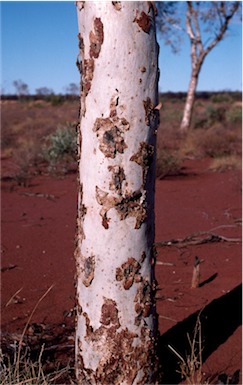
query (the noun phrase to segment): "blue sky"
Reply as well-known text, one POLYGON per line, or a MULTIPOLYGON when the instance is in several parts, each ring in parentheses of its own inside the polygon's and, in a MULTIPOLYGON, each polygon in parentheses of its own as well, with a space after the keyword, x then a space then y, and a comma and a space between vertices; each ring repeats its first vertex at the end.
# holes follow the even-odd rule
MULTIPOLYGON (((19 79, 28 84, 30 93, 35 93, 36 88, 45 87, 53 89, 55 93, 65 93, 67 86, 71 83, 79 84, 79 74, 75 63, 78 53, 78 41, 77 37, 78 31, 75 5, 74 1, 16 2, 2 1, 1 6, 1 79, 0 86, 4 93, 16 93, 12 82, 19 79)), ((199 77, 198 90, 216 91, 223 90, 241 90, 242 84, 242 34, 240 22, 233 22, 227 37, 215 47, 206 59, 199 77)), ((161 76, 160 77, 160 91, 187 91, 190 74, 190 49, 187 35, 185 38, 179 54, 173 54, 168 46, 164 45, 159 37, 160 55, 159 59, 161 76)))

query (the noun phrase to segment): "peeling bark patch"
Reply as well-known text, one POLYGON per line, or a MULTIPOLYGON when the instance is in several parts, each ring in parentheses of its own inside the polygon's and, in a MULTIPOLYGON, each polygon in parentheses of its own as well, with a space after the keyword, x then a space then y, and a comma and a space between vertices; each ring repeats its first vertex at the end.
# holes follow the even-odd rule
POLYGON ((102 305, 101 314, 100 323, 107 326, 111 325, 111 324, 118 328, 120 327, 120 323, 118 317, 118 311, 116 306, 116 302, 114 300, 105 298, 104 300, 104 304, 102 305))
POLYGON ((115 192, 120 195, 122 194, 122 184, 125 179, 125 175, 124 170, 122 167, 115 165, 117 166, 110 166, 109 165, 108 170, 112 172, 111 182, 110 182, 109 186, 110 190, 115 192))
POLYGON ((135 17, 134 22, 138 22, 137 23, 142 30, 146 33, 148 33, 150 32, 151 24, 151 19, 143 10, 138 18, 138 16, 135 17))
POLYGON ((144 101, 143 101, 145 112, 145 122, 147 126, 153 126, 156 120, 158 120, 159 116, 159 110, 156 109, 151 100, 148 96, 147 99, 144 101))
POLYGON ((89 55, 90 53, 90 58, 95 58, 96 60, 99 56, 104 39, 103 23, 102 22, 100 18, 95 18, 94 23, 94 31, 95 32, 91 31, 89 36, 90 42, 90 48, 89 55))
POLYGON ((95 264, 95 257, 93 256, 89 256, 91 257, 84 258, 83 261, 83 277, 82 281, 83 283, 86 287, 90 286, 94 278, 95 264))
POLYGON ((141 191, 136 191, 126 195, 122 196, 115 197, 106 192, 102 190, 96 185, 96 199, 99 204, 104 207, 99 211, 102 218, 102 224, 104 228, 109 229, 109 220, 110 220, 107 216, 108 211, 112 208, 115 208, 120 217, 121 220, 123 220, 130 216, 136 218, 135 229, 139 229, 147 216, 145 199, 141 191))
POLYGON ((77 245, 79 245, 85 237, 85 235, 83 229, 83 219, 87 212, 87 208, 86 207, 83 203, 83 185, 79 183, 79 205, 78 209, 77 226, 77 230, 76 235, 77 245))
POLYGON ((94 59, 90 58, 92 59, 85 59, 84 62, 83 66, 82 83, 82 92, 83 90, 85 97, 88 94, 91 88, 92 78, 93 80, 94 66, 94 59))
POLYGON ((86 329, 86 333, 85 340, 92 345, 93 351, 98 353, 101 358, 94 371, 89 368, 81 367, 82 371, 85 375, 86 383, 109 384, 124 383, 132 385, 141 369, 145 373, 141 381, 135 383, 142 384, 151 381, 151 374, 156 371, 154 359, 155 344, 149 328, 145 326, 141 327, 140 337, 138 334, 131 332, 126 328, 120 330, 120 324, 118 318, 118 311, 116 302, 111 299, 105 298, 101 308, 101 326, 94 331, 87 313, 82 313, 85 319, 86 329))
POLYGON ((116 269, 116 280, 119 281, 123 281, 123 286, 125 290, 128 290, 132 286, 134 282, 138 282, 141 281, 141 276, 139 272, 141 265, 134 258, 130 257, 131 258, 128 258, 127 262, 123 263, 120 267, 116 269))
POLYGON ((85 312, 83 312, 83 317, 85 318, 86 330, 86 336, 87 340, 90 336, 92 336, 93 331, 93 327, 90 324, 90 320, 87 313, 85 312))
POLYGON ((143 184, 145 185, 147 173, 150 166, 153 160, 154 148, 154 146, 144 143, 146 142, 141 142, 140 145, 138 152, 131 157, 130 160, 135 162, 142 167, 143 173, 143 184))
POLYGON ((94 125, 93 130, 96 134, 98 138, 100 143, 99 148, 106 157, 114 159, 117 153, 123 153, 127 146, 124 139, 124 135, 125 131, 129 130, 130 126, 128 122, 125 118, 118 118, 116 109, 117 103, 117 97, 111 99, 110 108, 110 116, 106 118, 97 118, 94 125))
POLYGON ((135 310, 137 314, 136 318, 135 319, 135 326, 139 326, 143 317, 145 318, 149 316, 151 314, 152 306, 152 298, 151 293, 152 295, 152 289, 150 284, 147 280, 143 279, 142 280, 139 284, 139 286, 134 300, 135 304, 135 310))
POLYGON ((136 191, 132 193, 128 195, 127 195, 118 202, 115 207, 117 211, 120 216, 120 219, 123 220, 127 218, 128 217, 132 217, 136 218, 135 229, 139 229, 145 220, 147 216, 146 207, 146 203, 142 194, 140 191, 136 191))
POLYGON ((122 7, 121 2, 122 1, 112 1, 112 4, 117 11, 120 11, 122 7))

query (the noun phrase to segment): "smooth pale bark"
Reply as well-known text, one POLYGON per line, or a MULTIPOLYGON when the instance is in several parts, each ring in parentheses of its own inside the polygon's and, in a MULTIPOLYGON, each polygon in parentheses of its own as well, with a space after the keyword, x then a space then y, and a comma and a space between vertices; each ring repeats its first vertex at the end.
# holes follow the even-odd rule
POLYGON ((76 259, 77 273, 76 375, 79 384, 137 384, 154 383, 157 363, 156 354, 157 320, 154 297, 156 287, 154 275, 154 225, 155 149, 158 120, 158 48, 155 32, 154 10, 151 2, 92 2, 77 2, 79 34, 81 85, 81 102, 79 136, 80 157, 79 162, 79 182, 76 259))
POLYGON ((192 73, 187 94, 186 100, 183 112, 183 116, 180 127, 180 132, 183 134, 187 132, 190 126, 191 121, 192 117, 193 108, 195 97, 196 90, 198 82, 199 71, 196 73, 192 72, 192 73))

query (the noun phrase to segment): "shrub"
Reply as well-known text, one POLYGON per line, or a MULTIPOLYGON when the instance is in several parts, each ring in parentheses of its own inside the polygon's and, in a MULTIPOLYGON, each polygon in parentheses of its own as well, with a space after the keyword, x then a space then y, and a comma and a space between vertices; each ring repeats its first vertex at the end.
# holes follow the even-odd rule
POLYGON ((224 121, 225 117, 225 113, 226 111, 224 107, 220 107, 216 108, 209 104, 206 108, 206 114, 207 120, 210 126, 211 125, 215 123, 224 121))
POLYGON ((160 150, 157 152, 156 167, 156 177, 160 179, 164 178, 165 176, 178 174, 181 168, 181 160, 179 156, 172 153, 171 151, 163 149, 164 150, 160 150))
POLYGON ((214 171, 218 171, 223 172, 229 170, 240 170, 242 167, 241 158, 240 156, 230 155, 228 156, 221 157, 219 158, 215 158, 212 162, 209 168, 210 170, 214 171))
POLYGON ((208 130, 202 135, 197 138, 197 145, 201 150, 202 154, 207 156, 214 157, 219 157, 227 155, 231 155, 238 152, 238 145, 239 139, 238 134, 229 130, 223 126, 219 125, 215 125, 208 130))
POLYGON ((51 94, 46 97, 47 100, 50 101, 51 105, 54 106, 58 106, 63 104, 64 100, 64 96, 60 94, 51 94))
POLYGON ((228 103, 232 102, 232 98, 230 94, 228 93, 220 93, 218 94, 212 95, 210 99, 213 103, 221 103, 225 102, 228 103))
POLYGON ((66 123, 65 127, 60 125, 54 133, 47 136, 46 140, 47 144, 44 147, 43 152, 43 156, 46 161, 50 164, 51 168, 55 168, 58 162, 64 163, 63 161, 67 164, 68 162, 76 160, 77 141, 76 132, 76 123, 66 123))
POLYGON ((230 123, 241 123, 242 121, 242 108, 240 107, 234 107, 228 111, 226 115, 227 121, 230 123))

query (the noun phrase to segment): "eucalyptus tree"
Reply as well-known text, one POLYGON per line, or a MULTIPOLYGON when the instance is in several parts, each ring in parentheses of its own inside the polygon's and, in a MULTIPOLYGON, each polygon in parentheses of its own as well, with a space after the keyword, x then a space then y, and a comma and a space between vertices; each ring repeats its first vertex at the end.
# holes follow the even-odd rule
POLYGON ((154 200, 155 178, 156 137, 159 116, 158 95, 158 46, 156 41, 155 18, 155 10, 152 2, 82 1, 77 3, 77 8, 79 35, 79 56, 77 63, 81 73, 81 91, 80 124, 78 128, 79 166, 79 180, 76 257, 77 279, 76 372, 78 384, 135 384, 154 383, 157 370, 156 345, 157 331, 157 319, 154 296, 156 286, 154 274, 154 200))
POLYGON ((157 2, 158 14, 157 24, 162 33, 167 44, 171 44, 173 51, 178 50, 184 31, 188 35, 190 43, 191 73, 183 115, 180 127, 181 133, 186 133, 190 126, 194 101, 200 72, 205 59, 213 49, 226 35, 231 21, 241 6, 241 2, 237 1, 214 1, 208 2, 200 1, 198 2, 186 1, 186 9, 184 13, 182 8, 185 5, 174 2, 169 6, 162 5, 163 2, 157 2), (178 5, 180 8, 180 15, 177 9, 178 5), (181 15, 183 12, 183 18, 181 15))

